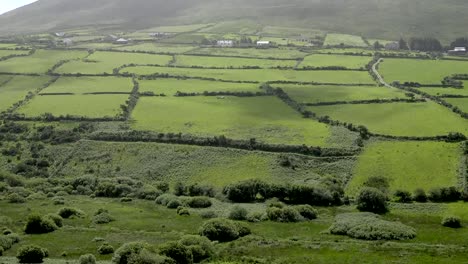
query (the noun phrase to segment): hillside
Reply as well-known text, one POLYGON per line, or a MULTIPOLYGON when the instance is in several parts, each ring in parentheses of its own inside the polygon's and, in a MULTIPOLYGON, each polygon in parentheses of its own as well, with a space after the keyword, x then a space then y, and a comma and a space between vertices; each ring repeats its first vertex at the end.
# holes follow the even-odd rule
POLYGON ((117 29, 137 29, 159 25, 211 22, 215 22, 245 18, 255 20, 260 23, 278 25, 305 25, 315 28, 346 33, 361 34, 369 37, 388 38, 397 38, 401 35, 433 35, 445 40, 460 36, 466 35, 466 30, 458 25, 468 25, 468 19, 465 15, 468 11, 468 3, 460 0, 450 0, 444 1, 430 0, 422 2, 414 0, 407 1, 401 0, 392 1, 386 0, 312 0, 295 0, 291 1, 281 0, 270 1, 260 0, 249 1, 245 0, 230 1, 226 0, 201 0, 197 1, 181 0, 172 1, 126 0, 105 0, 99 1, 83 0, 78 2, 71 0, 40 0, 35 3, 0 16, 0 33, 20 33, 44 31, 81 26, 113 27, 117 29))

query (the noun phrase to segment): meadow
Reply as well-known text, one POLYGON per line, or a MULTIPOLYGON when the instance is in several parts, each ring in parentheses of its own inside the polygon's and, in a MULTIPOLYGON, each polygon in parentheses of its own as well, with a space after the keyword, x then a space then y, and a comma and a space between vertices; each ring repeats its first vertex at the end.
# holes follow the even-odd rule
POLYGON ((428 60, 406 59, 390 59, 386 58, 380 65, 379 71, 387 82, 390 83, 394 81, 405 82, 417 82, 421 84, 440 84, 443 79, 454 74, 468 74, 468 62, 460 61, 438 60, 428 60))
POLYGON ((211 24, 191 24, 187 25, 167 26, 162 26, 150 28, 148 29, 142 30, 142 32, 152 33, 157 32, 164 32, 177 33, 190 32, 197 31, 201 29, 213 25, 211 24))
POLYGON ((464 112, 468 112, 468 98, 445 98, 444 100, 451 104, 460 109, 464 112))
POLYGON ((17 56, 18 55, 26 55, 30 52, 26 50, 0 50, 0 58, 1 58, 13 55, 17 56))
POLYGON ((172 65, 176 66, 193 67, 191 66, 200 67, 232 68, 254 67, 267 68, 286 67, 293 68, 297 64, 297 60, 279 60, 257 59, 240 58, 218 57, 198 56, 178 55, 174 64, 172 65))
POLYGON ((377 141, 369 144, 359 158, 353 173, 354 177, 347 187, 347 193, 351 195, 356 195, 366 180, 370 177, 382 176, 388 179, 391 191, 402 190, 412 192, 419 188, 429 191, 433 188, 444 187, 457 186, 460 172, 459 170, 463 155, 462 147, 456 143, 430 142, 423 142, 411 141, 405 142, 383 141, 377 141))
POLYGON ((299 36, 316 37, 323 37, 327 34, 324 31, 316 29, 303 28, 275 26, 264 26, 260 34, 268 36, 274 36, 295 37, 299 36))
POLYGON ((178 91, 186 93, 202 93, 206 91, 209 92, 250 92, 254 93, 259 92, 263 92, 260 89, 259 84, 243 83, 239 83, 221 82, 200 80, 182 79, 178 79, 162 78, 164 79, 148 80, 140 80, 138 81, 140 85, 139 91, 142 93, 147 92, 152 92, 156 94, 175 95, 178 91))
POLYGON ((464 87, 463 89, 449 88, 418 88, 422 91, 426 93, 434 96, 453 95, 457 95, 468 96, 468 81, 463 81, 463 85, 464 87))
POLYGON ((4 111, 8 109, 16 103, 24 99, 29 92, 33 92, 37 89, 42 88, 51 78, 46 76, 40 77, 18 76, 4 76, 6 80, 12 79, 9 82, 0 87, 0 112, 4 111))
POLYGON ((318 116, 329 116, 333 120, 337 120, 358 125, 364 125, 373 133, 397 136, 414 136, 427 137, 441 135, 446 135, 452 132, 459 132, 465 134, 468 132, 468 122, 444 107, 431 102, 425 103, 399 103, 377 104, 347 105, 308 107, 311 111, 317 113, 318 116))
POLYGON ((302 59, 309 54, 296 49, 286 48, 257 49, 228 48, 200 48, 187 53, 191 55, 208 55, 223 56, 230 57, 228 56, 237 57, 235 56, 254 58, 263 58, 286 59, 302 59))
POLYGON ((131 45, 127 45, 115 48, 113 49, 115 50, 126 51, 139 51, 148 52, 161 53, 180 54, 188 52, 198 47, 194 46, 186 45, 169 45, 165 44, 149 43, 142 43, 144 44, 131 45))
POLYGON ((18 114, 23 114, 27 117, 39 117, 44 114, 49 113, 57 117, 69 115, 79 117, 93 118, 116 117, 122 114, 120 106, 125 103, 129 96, 127 95, 51 95, 45 96, 37 96, 25 105, 18 109, 18 114))
POLYGON ((343 46, 360 47, 366 47, 368 46, 360 36, 357 36, 345 34, 340 34, 328 33, 325 39, 324 46, 340 46, 345 45, 343 46))
POLYGON ((60 77, 57 81, 45 89, 39 94, 64 93, 82 94, 97 93, 130 93, 133 88, 133 84, 130 78, 110 77, 60 77))
POLYGON ((300 103, 315 103, 326 102, 351 101, 381 99, 407 98, 405 94, 399 90, 376 86, 344 86, 322 85, 307 85, 285 84, 274 84, 273 87, 281 88, 294 100, 300 103))
POLYGON ((251 20, 237 20, 235 21, 226 21, 218 23, 210 27, 205 28, 200 30, 199 32, 216 33, 234 33, 247 35, 251 35, 256 33, 261 30, 263 26, 251 20))
POLYGON ((278 99, 274 97, 260 97, 246 98, 228 97, 221 99, 214 97, 191 97, 173 98, 142 97, 131 117, 136 121, 132 127, 138 130, 151 130, 164 133, 170 132, 213 137, 223 135, 229 138, 248 140, 255 137, 258 141, 277 144, 287 143, 293 145, 325 146, 330 133, 328 126, 313 120, 305 119, 278 99))
POLYGON ((344 67, 350 69, 364 69, 371 60, 371 57, 357 56, 335 55, 313 54, 305 57, 303 61, 299 66, 303 68, 306 67, 344 67))

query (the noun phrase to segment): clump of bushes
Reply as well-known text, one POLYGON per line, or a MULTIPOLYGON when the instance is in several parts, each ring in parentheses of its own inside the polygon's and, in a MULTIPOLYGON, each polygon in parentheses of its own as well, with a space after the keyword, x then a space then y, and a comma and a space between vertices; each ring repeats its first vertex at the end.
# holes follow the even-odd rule
POLYGON ((58 229, 58 227, 52 218, 45 216, 44 217, 36 214, 34 214, 29 216, 24 230, 26 234, 40 234, 49 233, 54 231, 58 229))
POLYGON ((203 211, 205 212, 201 212, 200 215, 202 218, 207 219, 217 218, 218 216, 216 212, 212 211, 203 211))
POLYGON ((80 264, 94 264, 96 263, 96 259, 94 255, 92 254, 88 254, 80 256, 79 261, 80 264))
POLYGON ((190 213, 188 209, 182 206, 179 206, 177 209, 177 214, 180 216, 190 216, 190 213))
POLYGON ((346 214, 337 215, 333 224, 329 229, 329 233, 337 235, 345 235, 353 238, 367 240, 404 240, 416 238, 416 232, 414 228, 405 225, 399 222, 392 222, 381 219, 379 215, 371 213, 350 213, 346 214))
POLYGON ((192 254, 193 258, 193 262, 198 263, 202 261, 211 257, 214 253, 214 249, 213 245, 209 239, 205 237, 196 235, 184 235, 179 241, 181 244, 189 248, 192 254))
POLYGON ((240 237, 245 236, 251 233, 248 228, 238 223, 225 219, 216 218, 208 221, 203 224, 199 231, 199 234, 206 237, 212 241, 227 242, 235 240, 240 237))
POLYGON ((364 187, 360 192, 357 198, 357 209, 361 211, 382 214, 388 212, 387 201, 387 197, 383 192, 378 189, 371 187, 364 187))
POLYGON ((174 189, 174 194, 177 196, 201 196, 214 197, 216 194, 215 188, 209 185, 202 185, 195 183, 196 184, 186 185, 183 183, 179 182, 175 184, 174 189))
POLYGON ((12 193, 7 196, 7 199, 10 204, 11 203, 25 203, 26 201, 26 199, 22 196, 17 193, 12 193))
POLYGON ((456 187, 444 187, 440 188, 435 188, 430 190, 429 192, 428 199, 432 201, 433 202, 453 202, 458 201, 461 199, 462 195, 460 191, 458 191, 456 187))
POLYGON ((276 207, 271 207, 267 209, 267 216, 269 220, 277 222, 298 222, 304 220, 304 219, 301 215, 295 208, 287 206, 287 207, 280 208, 276 207))
POLYGON ((187 204, 189 207, 194 208, 207 208, 212 206, 212 202, 211 201, 208 197, 202 196, 196 196, 198 197, 193 197, 189 199, 188 198, 187 204))
POLYGON ((57 214, 62 217, 62 218, 67 219, 73 216, 81 217, 85 214, 80 210, 75 208, 69 207, 64 207, 60 209, 57 214))
POLYGON ((35 245, 27 245, 19 248, 19 249, 16 256, 19 261, 19 263, 42 263, 44 258, 48 257, 48 251, 45 249, 35 245))
POLYGON ((169 242, 161 247, 160 250, 160 254, 161 254, 170 258, 174 260, 176 263, 181 264, 192 264, 193 262, 193 256, 192 252, 188 247, 184 245, 179 242, 169 242))
POLYGON ((266 220, 266 215, 264 213, 260 212, 251 212, 247 215, 246 219, 248 222, 257 223, 266 220))
POLYGON ((123 245, 115 251, 114 256, 113 254, 112 262, 116 263, 117 264, 125 264, 129 263, 129 259, 133 254, 138 255, 145 248, 145 244, 141 242, 131 242, 123 245))
POLYGON ((60 216, 56 214, 48 214, 44 217, 46 217, 52 220, 57 226, 58 227, 62 227, 63 225, 63 218, 60 216))
POLYGON ((98 247, 98 253, 101 255, 106 255, 114 253, 114 249, 113 246, 107 243, 103 243, 102 245, 98 247))
POLYGON ((459 217, 455 216, 446 216, 448 217, 444 217, 441 223, 443 226, 453 228, 460 228, 462 227, 461 223, 461 219, 459 217))
POLYGON ((163 194, 156 198, 155 203, 163 206, 167 206, 167 204, 171 201, 175 199, 178 199, 175 195, 166 193, 167 194, 163 194))
POLYGON ((109 223, 116 220, 115 219, 115 218, 110 215, 107 209, 100 209, 94 214, 93 221, 94 223, 99 224, 104 224, 109 223))
POLYGON ((413 200, 417 202, 423 203, 427 202, 428 199, 426 193, 423 189, 416 189, 414 192, 413 196, 413 200))
POLYGON ((9 234, 0 236, 0 248, 3 250, 8 250, 15 244, 20 242, 20 238, 17 234, 11 233, 9 234))
POLYGON ((411 203, 413 200, 413 198, 410 192, 402 190, 398 190, 394 192, 395 202, 402 203, 411 203))
POLYGON ((170 209, 175 209, 179 207, 180 206, 182 206, 182 203, 178 198, 170 200, 167 204, 166 207, 170 209))
POLYGON ((242 221, 247 219, 248 212, 247 209, 244 208, 240 206, 234 206, 230 211, 228 217, 229 219, 233 220, 237 220, 242 221))
POLYGON ((299 213, 302 217, 308 220, 313 220, 317 218, 318 216, 318 211, 311 206, 309 205, 298 205, 300 206, 296 206, 295 208, 299 213))

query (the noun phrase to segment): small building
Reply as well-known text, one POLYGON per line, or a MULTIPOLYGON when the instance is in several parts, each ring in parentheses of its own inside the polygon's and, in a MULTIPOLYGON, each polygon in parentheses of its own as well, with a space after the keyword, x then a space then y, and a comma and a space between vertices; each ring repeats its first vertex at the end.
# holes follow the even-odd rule
POLYGON ((389 42, 391 43, 387 43, 385 46, 385 49, 388 50, 399 50, 400 48, 400 46, 398 42, 389 42))
POLYGON ((150 38, 151 37, 158 38, 162 38, 167 37, 172 35, 171 33, 163 32, 155 32, 153 33, 149 33, 150 38))
POLYGON ((69 46, 73 45, 73 40, 69 38, 65 38, 67 39, 63 39, 63 41, 62 41, 65 46, 69 46))
POLYGON ((257 41, 257 47, 268 47, 272 44, 271 43, 270 41, 257 41))
POLYGON ((224 47, 230 47, 234 46, 234 41, 230 40, 218 40, 217 42, 217 46, 224 47))
POLYGON ((61 32, 56 32, 55 35, 57 37, 64 37, 66 34, 67 33, 61 32))
POLYGON ((128 44, 129 42, 130 41, 124 38, 120 38, 116 40, 115 43, 118 44, 128 44))
POLYGON ((466 47, 456 47, 452 50, 450 50, 449 49, 448 54, 453 55, 464 55, 468 52, 467 51, 466 47))

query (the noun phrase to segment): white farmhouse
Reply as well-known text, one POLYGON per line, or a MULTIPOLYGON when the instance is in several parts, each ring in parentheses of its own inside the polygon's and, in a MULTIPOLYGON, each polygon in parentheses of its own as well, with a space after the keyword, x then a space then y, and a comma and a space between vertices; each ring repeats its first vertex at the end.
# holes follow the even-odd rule
POLYGON ((267 47, 271 45, 271 42, 269 41, 257 41, 257 43, 256 43, 258 47, 267 47))
POLYGON ((217 46, 224 47, 232 47, 234 45, 234 41, 230 40, 218 40, 217 42, 217 46))

